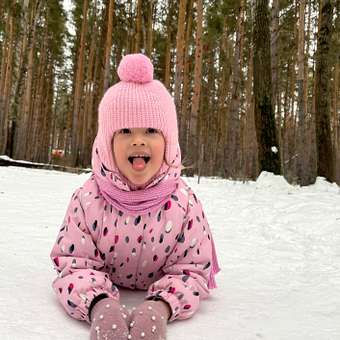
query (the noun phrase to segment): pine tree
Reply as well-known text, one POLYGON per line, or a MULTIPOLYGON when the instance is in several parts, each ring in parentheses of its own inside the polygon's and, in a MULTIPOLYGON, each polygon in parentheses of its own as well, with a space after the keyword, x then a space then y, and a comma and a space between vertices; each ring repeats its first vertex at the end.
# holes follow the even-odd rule
POLYGON ((268 4, 268 0, 256 0, 255 15, 254 38, 254 88, 255 110, 255 119, 257 136, 260 171, 269 171, 280 175, 280 154, 276 131, 274 112, 272 106, 271 70, 270 47, 269 21, 268 4))
POLYGON ((330 54, 332 30, 332 24, 333 6, 331 0, 323 0, 320 10, 320 29, 318 33, 317 58, 315 80, 316 86, 315 97, 316 123, 317 157, 318 161, 317 166, 317 174, 320 176, 324 176, 327 180, 332 181, 334 180, 334 156, 331 138, 330 115, 330 90, 331 68, 330 54))

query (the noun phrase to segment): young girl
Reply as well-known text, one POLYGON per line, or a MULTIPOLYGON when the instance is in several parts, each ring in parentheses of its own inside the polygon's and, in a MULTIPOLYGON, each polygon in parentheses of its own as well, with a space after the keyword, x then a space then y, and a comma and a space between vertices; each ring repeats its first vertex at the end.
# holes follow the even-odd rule
POLYGON ((124 56, 118 67, 118 74, 121 81, 107 90, 99 105, 98 132, 93 145, 92 158, 93 175, 72 196, 63 222, 50 256, 59 275, 52 284, 60 302, 68 314, 77 319, 86 321, 91 324, 90 339, 111 340, 135 339, 156 340, 165 339, 167 322, 190 318, 198 309, 200 300, 208 297, 209 289, 216 288, 214 277, 219 270, 212 235, 200 202, 180 176, 181 164, 176 112, 173 100, 163 84, 153 78, 153 66, 148 58, 140 53, 124 56), (118 285, 132 289, 147 290, 145 301, 130 313, 125 307, 120 305, 118 285))

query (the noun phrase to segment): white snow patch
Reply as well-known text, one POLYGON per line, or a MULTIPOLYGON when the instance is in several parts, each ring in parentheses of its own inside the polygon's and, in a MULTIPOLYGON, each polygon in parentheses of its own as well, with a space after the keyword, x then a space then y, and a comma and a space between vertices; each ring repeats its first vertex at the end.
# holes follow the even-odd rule
MULTIPOLYGON (((315 185, 304 188, 289 185, 281 176, 263 173, 256 182, 239 182, 210 178, 201 178, 201 184, 197 185, 197 177, 186 179, 202 202, 214 236, 220 265, 222 270, 216 277, 218 289, 212 291, 211 297, 201 303, 200 310, 191 319, 174 322, 168 325, 167 340, 209 340, 213 339, 230 340, 339 340, 340 336, 340 204, 339 188, 319 178, 315 185)), ((0 167, 0 325, 0 340, 42 340, 89 339, 89 325, 68 317, 56 299, 50 284, 56 276, 49 255, 73 191, 88 178, 89 174, 78 175, 53 171, 10 167, 0 167)), ((143 301, 146 292, 121 289, 121 301, 130 308, 143 301)))
POLYGON ((293 190, 293 186, 288 183, 283 176, 275 175, 275 174, 264 171, 263 171, 257 179, 256 182, 256 187, 259 188, 267 189, 272 188, 284 190, 293 190))

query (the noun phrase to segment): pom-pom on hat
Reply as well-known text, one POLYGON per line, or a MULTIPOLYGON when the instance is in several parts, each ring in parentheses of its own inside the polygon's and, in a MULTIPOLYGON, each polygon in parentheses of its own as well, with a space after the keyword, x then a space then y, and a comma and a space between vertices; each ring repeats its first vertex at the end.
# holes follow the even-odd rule
POLYGON ((145 55, 141 54, 131 54, 125 56, 121 61, 118 67, 117 72, 119 77, 121 81, 128 82, 145 83, 153 81, 153 66, 151 62, 145 55))
POLYGON ((176 109, 173 99, 163 84, 159 81, 153 79, 153 66, 149 58, 142 54, 130 54, 123 57, 118 67, 117 71, 120 81, 108 89, 104 95, 99 105, 98 122, 98 131, 94 145, 104 166, 110 170, 117 171, 117 167, 114 163, 112 147, 112 140, 114 133, 118 130, 125 128, 154 128, 162 131, 165 141, 165 158, 168 164, 175 167, 180 166, 180 150, 178 140, 178 133, 176 109))

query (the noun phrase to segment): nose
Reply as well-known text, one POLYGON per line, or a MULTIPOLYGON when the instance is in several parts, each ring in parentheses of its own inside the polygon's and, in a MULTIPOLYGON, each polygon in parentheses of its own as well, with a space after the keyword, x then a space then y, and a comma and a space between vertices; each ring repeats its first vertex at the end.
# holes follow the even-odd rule
POLYGON ((146 144, 145 138, 144 137, 142 133, 134 133, 133 136, 131 143, 134 146, 145 146, 146 144))

